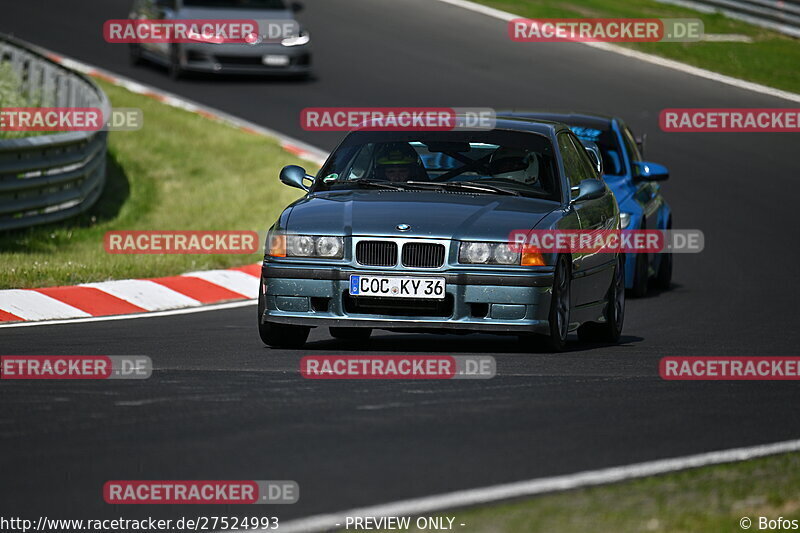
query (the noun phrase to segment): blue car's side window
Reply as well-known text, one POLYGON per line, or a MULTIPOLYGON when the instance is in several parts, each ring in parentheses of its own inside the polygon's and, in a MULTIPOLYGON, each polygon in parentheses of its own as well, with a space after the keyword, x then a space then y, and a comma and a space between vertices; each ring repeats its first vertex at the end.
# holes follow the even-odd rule
POLYGON ((628 152, 628 155, 631 162, 641 161, 642 157, 639 151, 638 146, 632 133, 628 127, 623 124, 621 128, 622 135, 626 151, 628 152))

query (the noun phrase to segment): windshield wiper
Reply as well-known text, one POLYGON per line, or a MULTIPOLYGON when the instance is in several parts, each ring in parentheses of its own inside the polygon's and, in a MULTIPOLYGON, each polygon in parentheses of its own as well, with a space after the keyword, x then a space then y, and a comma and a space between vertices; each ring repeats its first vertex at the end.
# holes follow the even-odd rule
POLYGON ((407 190, 407 187, 404 187, 398 183, 392 183, 387 181, 373 180, 368 180, 360 179, 358 180, 353 180, 353 182, 359 186, 363 186, 384 189, 399 191, 407 190))
POLYGON ((467 190, 480 191, 489 193, 502 194, 517 196, 521 196, 520 192, 483 183, 469 182, 431 182, 409 181, 405 184, 421 187, 445 188, 463 190, 467 190))

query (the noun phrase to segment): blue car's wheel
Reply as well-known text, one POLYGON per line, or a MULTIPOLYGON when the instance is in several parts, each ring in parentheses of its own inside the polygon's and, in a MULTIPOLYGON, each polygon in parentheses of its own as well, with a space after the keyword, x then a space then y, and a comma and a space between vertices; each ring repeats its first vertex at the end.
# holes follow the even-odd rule
MULTIPOLYGON (((661 253, 659 260, 659 265, 655 280, 656 287, 662 290, 666 290, 670 289, 673 270, 673 255, 669 253, 661 253)), ((672 221, 670 217, 667 228, 668 230, 672 228, 672 221)))
POLYGON ((625 260, 623 255, 619 255, 610 287, 607 294, 607 303, 604 312, 605 323, 587 323, 578 328, 578 335, 580 340, 594 342, 618 342, 623 328, 625 309, 625 288, 624 284, 625 276, 625 260))
POLYGON ((643 253, 636 254, 635 268, 632 288, 630 290, 632 296, 638 298, 643 297, 647 294, 649 277, 649 267, 647 254, 643 253))

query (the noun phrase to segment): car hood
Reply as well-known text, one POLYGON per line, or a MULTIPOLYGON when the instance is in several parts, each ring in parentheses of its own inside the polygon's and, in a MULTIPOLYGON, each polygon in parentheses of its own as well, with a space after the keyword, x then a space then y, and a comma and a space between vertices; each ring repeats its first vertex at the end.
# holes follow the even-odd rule
POLYGON ((384 236, 479 240, 505 240, 512 230, 531 229, 546 215, 559 207, 555 202, 531 198, 498 195, 468 194, 430 191, 416 192, 374 191, 355 190, 316 193, 300 199, 291 206, 286 229, 290 233, 312 234, 333 234, 364 236, 384 236), (396 227, 406 223, 411 228, 402 232, 396 227))

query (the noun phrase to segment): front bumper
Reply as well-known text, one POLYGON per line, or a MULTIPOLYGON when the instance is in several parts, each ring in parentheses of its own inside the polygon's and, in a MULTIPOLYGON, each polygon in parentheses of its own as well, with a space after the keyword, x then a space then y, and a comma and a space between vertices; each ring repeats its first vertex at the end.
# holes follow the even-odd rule
POLYGON ((293 47, 285 47, 278 44, 261 44, 257 45, 237 44, 226 44, 216 45, 204 43, 192 43, 183 45, 181 52, 181 60, 182 68, 188 71, 217 73, 224 74, 273 74, 296 75, 310 73, 311 65, 311 45, 304 45, 293 47), (278 65, 268 65, 263 63, 266 56, 279 57, 285 58, 286 63, 278 65))
POLYGON ((265 322, 308 326, 367 327, 382 329, 472 331, 503 333, 531 333, 547 331, 553 278, 552 268, 546 268, 536 271, 488 271, 479 269, 437 272, 418 270, 360 270, 347 266, 323 268, 265 262, 262 269, 264 313, 261 319, 265 322), (444 277, 446 281, 446 296, 443 302, 404 299, 349 297, 349 278, 351 274, 363 274, 397 276, 444 277))

